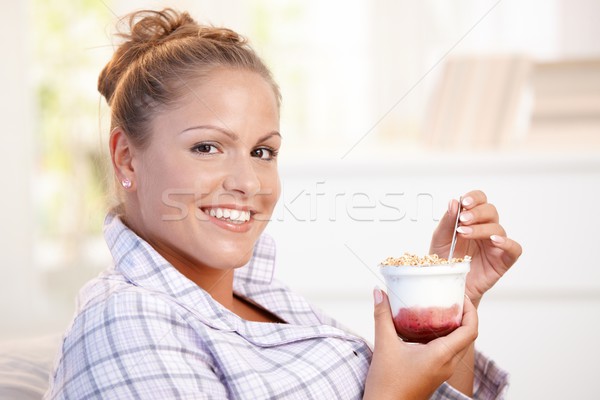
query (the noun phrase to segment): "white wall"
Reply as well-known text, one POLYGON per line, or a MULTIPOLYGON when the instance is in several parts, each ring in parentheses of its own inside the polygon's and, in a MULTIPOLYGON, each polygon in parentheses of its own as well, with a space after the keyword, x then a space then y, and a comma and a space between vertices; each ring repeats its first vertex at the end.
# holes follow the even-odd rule
POLYGON ((3 10, 0 14, 0 44, 3 54, 0 70, 2 85, 0 96, 1 143, 0 148, 0 180, 2 187, 0 198, 0 274, 0 316, 0 332, 8 329, 9 325, 26 324, 38 304, 37 287, 32 262, 32 240, 33 226, 32 203, 30 186, 33 163, 33 144, 31 94, 26 66, 30 64, 27 32, 20 29, 27 21, 26 2, 9 2, 3 6, 3 10), (19 298, 18 302, 10 301, 19 298))

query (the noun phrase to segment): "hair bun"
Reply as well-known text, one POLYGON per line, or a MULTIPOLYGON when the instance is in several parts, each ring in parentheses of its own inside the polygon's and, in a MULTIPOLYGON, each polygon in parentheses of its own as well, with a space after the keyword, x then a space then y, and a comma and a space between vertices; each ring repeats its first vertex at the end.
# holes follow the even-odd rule
POLYGON ((198 25, 194 19, 186 12, 178 12, 170 8, 167 8, 161 11, 145 10, 134 12, 128 16, 129 33, 121 33, 120 36, 134 43, 141 44, 150 44, 162 42, 178 29, 187 25, 191 25, 197 29, 198 25))
POLYGON ((124 75, 128 67, 153 47, 177 37, 190 36, 192 31, 197 34, 199 26, 187 12, 178 12, 168 7, 161 11, 149 10, 143 10, 131 13, 120 20, 118 24, 126 24, 126 28, 117 33, 118 37, 124 39, 115 52, 112 59, 103 69, 98 80, 98 90, 105 98, 109 105, 120 78, 124 75))
POLYGON ((117 49, 112 59, 105 67, 99 76, 98 87, 99 92, 103 95, 109 104, 120 78, 131 64, 152 48, 171 41, 184 38, 194 37, 226 44, 245 44, 247 40, 232 30, 225 28, 218 28, 211 26, 200 25, 186 12, 179 12, 171 8, 166 8, 161 11, 149 10, 143 10, 132 13, 123 18, 120 22, 128 26, 116 35, 125 40, 117 49))

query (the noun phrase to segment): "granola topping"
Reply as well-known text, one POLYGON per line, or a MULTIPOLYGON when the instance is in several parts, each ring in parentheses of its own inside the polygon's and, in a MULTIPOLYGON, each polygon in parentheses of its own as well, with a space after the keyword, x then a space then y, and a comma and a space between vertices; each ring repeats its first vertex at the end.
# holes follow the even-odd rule
POLYGON ((441 258, 436 254, 426 255, 422 257, 409 253, 404 253, 402 256, 397 258, 393 257, 389 257, 380 264, 383 266, 427 266, 442 265, 456 263, 460 263, 466 261, 470 261, 471 257, 467 255, 463 258, 453 258, 449 261, 445 258, 441 258))

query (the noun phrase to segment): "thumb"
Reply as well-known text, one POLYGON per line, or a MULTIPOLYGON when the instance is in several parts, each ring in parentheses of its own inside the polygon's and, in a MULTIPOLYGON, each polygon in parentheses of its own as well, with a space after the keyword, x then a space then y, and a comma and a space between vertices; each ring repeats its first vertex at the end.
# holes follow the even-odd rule
POLYGON ((373 291, 374 301, 374 311, 375 333, 375 347, 378 343, 382 343, 392 338, 397 339, 397 334, 394 327, 389 301, 387 294, 378 287, 375 287, 373 291))

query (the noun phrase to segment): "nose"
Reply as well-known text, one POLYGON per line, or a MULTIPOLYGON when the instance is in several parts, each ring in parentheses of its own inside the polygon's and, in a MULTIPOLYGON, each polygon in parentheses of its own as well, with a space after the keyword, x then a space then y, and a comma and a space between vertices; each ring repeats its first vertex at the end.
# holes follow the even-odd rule
POLYGON ((236 192, 248 197, 255 195, 260 192, 261 185, 260 180, 251 157, 242 156, 240 157, 235 157, 229 161, 230 165, 226 176, 223 183, 224 189, 230 192, 236 192))

